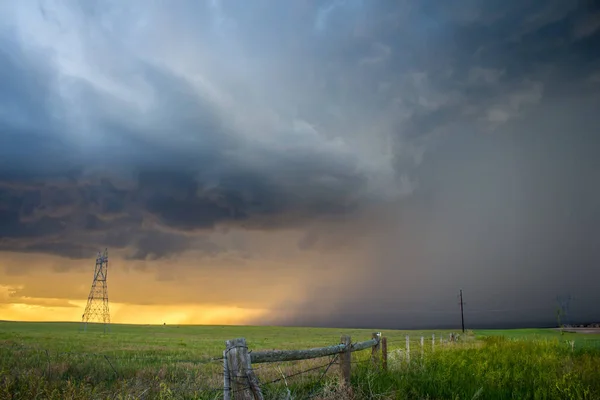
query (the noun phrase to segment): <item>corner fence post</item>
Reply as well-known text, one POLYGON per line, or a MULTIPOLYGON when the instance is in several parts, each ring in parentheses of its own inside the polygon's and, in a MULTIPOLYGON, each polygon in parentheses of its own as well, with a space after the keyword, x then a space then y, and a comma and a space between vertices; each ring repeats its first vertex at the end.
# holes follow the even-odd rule
POLYGON ((372 339, 374 339, 377 341, 375 345, 372 346, 371 359, 373 366, 377 369, 381 368, 380 367, 380 356, 381 342, 380 340, 381 336, 381 332, 375 332, 373 333, 372 334, 372 339))
POLYGON ((252 369, 245 338, 239 338, 226 341, 227 368, 229 372, 230 389, 230 400, 264 400, 258 381, 252 369))
POLYGON ((228 354, 227 350, 223 350, 223 368, 224 382, 224 386, 223 399, 226 400, 231 400, 231 389, 230 372, 229 374, 227 355, 228 354))
POLYGON ((382 361, 382 367, 384 371, 387 371, 388 363, 387 341, 387 337, 382 337, 381 340, 382 361))
POLYGON ((340 353, 339 360, 340 366, 340 370, 342 377, 344 385, 348 388, 350 387, 351 363, 352 356, 351 349, 351 337, 346 335, 341 337, 341 344, 345 346, 344 351, 340 353))

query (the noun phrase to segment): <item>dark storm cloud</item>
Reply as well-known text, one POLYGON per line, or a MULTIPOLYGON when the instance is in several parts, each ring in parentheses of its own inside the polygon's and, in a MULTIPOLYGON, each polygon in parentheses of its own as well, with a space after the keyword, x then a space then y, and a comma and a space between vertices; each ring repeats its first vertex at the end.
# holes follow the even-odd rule
MULTIPOLYGON (((157 259, 179 254, 187 249, 193 241, 183 236, 158 232, 149 232, 141 235, 135 241, 134 245, 137 250, 130 258, 139 260, 150 259, 157 259)), ((203 247, 202 251, 209 254, 215 252, 219 249, 216 245, 209 243, 203 247)))
MULTIPOLYGON (((127 250, 132 259, 173 257, 190 248, 212 256, 223 250, 202 236, 220 226, 252 230, 305 229, 299 248, 305 251, 358 252, 351 244, 372 239, 369 286, 358 283, 352 291, 342 291, 329 303, 344 304, 352 297, 354 314, 333 307, 343 320, 375 323, 387 315, 405 318, 401 312, 372 317, 360 304, 385 303, 399 310, 400 303, 419 309, 419 286, 435 304, 447 303, 447 293, 462 284, 477 292, 477 282, 496 283, 524 301, 538 301, 535 307, 550 307, 543 301, 559 290, 579 290, 591 297, 587 283, 574 279, 595 274, 590 268, 600 257, 595 249, 597 212, 597 117, 592 105, 598 103, 600 60, 598 9, 594 4, 558 1, 425 2, 344 0, 315 2, 179 2, 168 7, 142 1, 89 3, 73 7, 41 1, 0 6, 0 249, 52 253, 75 258, 104 245, 127 250), (577 260, 574 276, 563 272, 570 260, 577 260), (535 289, 536 279, 545 281, 542 289, 535 289)), ((299 305, 277 320, 307 323, 335 320, 314 311, 304 317, 299 310, 319 308, 299 305)), ((490 308, 500 291, 484 296, 490 308)))
MULTIPOLYGON (((462 133, 442 142, 427 154, 418 173, 421 184, 415 194, 390 211, 366 217, 375 251, 366 277, 323 288, 316 281, 306 303, 286 305, 261 322, 279 324, 394 328, 445 327, 460 328, 460 315, 456 297, 459 288, 463 288, 468 302, 465 309, 468 327, 513 326, 554 326, 558 295, 572 294, 570 321, 588 322, 599 319, 597 303, 600 299, 594 285, 599 277, 600 213, 598 207, 600 191, 595 182, 600 181, 599 138, 593 128, 596 119, 596 96, 582 97, 574 105, 569 98, 547 101, 529 120, 512 123, 497 135, 482 135, 478 132, 462 133), (572 105, 578 113, 566 116, 561 110, 572 105)), ((300 244, 321 251, 328 251, 327 230, 317 226, 318 235, 308 235, 300 244)), ((350 225, 346 230, 353 232, 358 231, 350 225)))
POLYGON ((159 258, 173 255, 187 248, 191 242, 189 238, 175 233, 167 233, 142 227, 143 214, 127 204, 129 193, 116 188, 104 179, 96 182, 68 183, 54 183, 49 182, 19 186, 15 184, 0 186, 0 249, 27 252, 38 252, 61 255, 70 258, 90 258, 100 247, 107 246, 123 249, 129 246, 135 247, 135 252, 129 256, 134 259, 159 258))

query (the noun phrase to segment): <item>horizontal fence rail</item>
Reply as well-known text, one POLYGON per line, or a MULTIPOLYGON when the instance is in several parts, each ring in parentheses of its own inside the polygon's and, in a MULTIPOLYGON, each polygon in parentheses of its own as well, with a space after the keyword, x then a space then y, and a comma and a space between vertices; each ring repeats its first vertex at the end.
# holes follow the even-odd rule
MULTIPOLYGON (((275 362, 294 361, 310 359, 324 357, 339 354, 347 350, 347 346, 343 344, 337 344, 337 345, 301 350, 275 350, 254 352, 250 353, 250 359, 253 364, 275 362)), ((372 339, 367 341, 356 343, 350 345, 350 352, 359 351, 367 349, 377 345, 379 343, 379 339, 372 339)))

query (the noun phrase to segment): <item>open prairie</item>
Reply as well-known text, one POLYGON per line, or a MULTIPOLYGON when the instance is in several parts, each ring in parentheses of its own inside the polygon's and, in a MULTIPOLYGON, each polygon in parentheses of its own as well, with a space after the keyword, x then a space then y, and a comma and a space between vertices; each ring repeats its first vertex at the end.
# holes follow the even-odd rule
MULTIPOLYGON (((250 351, 278 349, 301 349, 339 344, 340 335, 351 335, 353 342, 368 340, 376 330, 305 328, 218 326, 151 326, 113 325, 106 335, 99 326, 92 326, 84 333, 78 323, 29 323, 1 322, 0 327, 0 397, 16 399, 44 398, 57 399, 123 399, 130 398, 217 399, 223 397, 223 376, 222 357, 226 339, 245 337, 250 351)), ((352 395, 340 390, 338 367, 332 358, 255 365, 255 369, 266 398, 285 398, 289 394, 296 399, 314 398, 401 399, 509 399, 596 399, 600 397, 600 335, 569 333, 561 333, 551 329, 522 329, 518 330, 481 330, 462 335, 456 343, 448 342, 450 331, 381 331, 388 341, 389 369, 385 372, 373 368, 369 361, 370 349, 352 354, 352 395), (409 338, 409 353, 405 350, 407 334, 409 338), (446 341, 440 344, 440 336, 446 341)))

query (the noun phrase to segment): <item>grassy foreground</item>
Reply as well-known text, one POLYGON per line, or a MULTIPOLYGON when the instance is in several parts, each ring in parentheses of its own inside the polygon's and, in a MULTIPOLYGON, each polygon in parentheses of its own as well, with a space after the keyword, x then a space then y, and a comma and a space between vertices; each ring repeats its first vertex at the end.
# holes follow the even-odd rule
MULTIPOLYGON (((354 342, 370 339, 371 330, 258 327, 184 326, 139 326, 113 325, 109 335, 97 329, 81 333, 79 324, 61 323, 22 323, 0 322, 0 399, 154 399, 222 399, 222 355, 225 340, 245 336, 251 350, 308 348, 336 344, 342 334, 350 334, 354 342)), ((447 338, 448 332, 435 331, 436 343, 431 342, 432 331, 383 331, 389 342, 389 371, 375 371, 368 362, 369 351, 353 353, 352 390, 355 399, 600 399, 600 335, 564 334, 541 330, 478 331, 475 336, 455 344, 439 345, 440 332, 447 338), (410 363, 405 352, 406 334, 410 335, 410 363), (423 350, 420 345, 420 336, 425 338, 423 350)), ((255 365, 266 398, 284 398, 289 391, 294 399, 341 399, 351 397, 340 389, 336 365, 327 358, 288 363, 255 365)))

